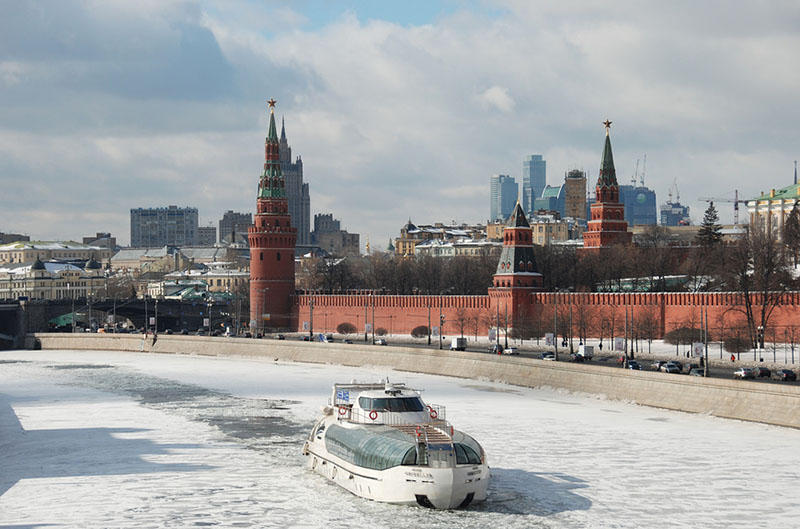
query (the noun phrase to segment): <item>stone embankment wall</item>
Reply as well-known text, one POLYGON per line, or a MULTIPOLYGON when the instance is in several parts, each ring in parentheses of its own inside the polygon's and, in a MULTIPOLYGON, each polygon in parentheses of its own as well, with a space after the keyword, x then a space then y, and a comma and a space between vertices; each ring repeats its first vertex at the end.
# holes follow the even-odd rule
POLYGON ((275 360, 315 363, 327 363, 351 366, 386 366, 397 370, 474 379, 483 379, 527 387, 551 387, 592 394, 639 404, 687 412, 704 413, 716 416, 800 428, 800 386, 758 383, 749 381, 710 379, 643 371, 639 372, 610 367, 545 361, 517 357, 411 348, 372 346, 354 344, 182 336, 160 336, 154 346, 151 339, 144 341, 140 335, 68 334, 36 334, 43 349, 130 351, 205 355, 227 357, 253 357, 275 360))

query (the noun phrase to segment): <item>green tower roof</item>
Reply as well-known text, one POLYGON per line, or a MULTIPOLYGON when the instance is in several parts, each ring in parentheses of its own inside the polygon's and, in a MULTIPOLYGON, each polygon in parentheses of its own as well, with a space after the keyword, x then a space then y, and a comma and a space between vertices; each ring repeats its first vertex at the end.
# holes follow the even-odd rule
POLYGON ((617 182, 610 139, 609 130, 611 122, 607 120, 606 125, 606 135, 604 148, 601 160, 601 164, 600 171, 597 183, 597 186, 618 186, 617 182))

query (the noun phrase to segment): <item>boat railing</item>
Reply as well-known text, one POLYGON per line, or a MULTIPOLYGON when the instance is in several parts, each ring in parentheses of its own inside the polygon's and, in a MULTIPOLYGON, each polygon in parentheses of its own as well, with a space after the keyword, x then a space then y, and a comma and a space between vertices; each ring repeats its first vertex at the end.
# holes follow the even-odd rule
POLYGON ((400 412, 391 412, 375 410, 364 410, 351 404, 339 403, 334 406, 334 412, 339 420, 363 424, 374 424, 392 426, 417 425, 429 425, 444 428, 448 431, 452 429, 446 418, 446 407, 434 404, 426 406, 424 415, 420 418, 421 412, 414 413, 400 412))

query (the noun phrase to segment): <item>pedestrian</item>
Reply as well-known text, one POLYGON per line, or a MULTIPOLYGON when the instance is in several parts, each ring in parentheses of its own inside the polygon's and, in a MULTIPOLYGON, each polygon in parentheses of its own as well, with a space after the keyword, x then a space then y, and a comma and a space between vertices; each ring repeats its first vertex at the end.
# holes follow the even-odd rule
POLYGON ((735 355, 733 354, 731 354, 731 362, 735 362, 735 355))

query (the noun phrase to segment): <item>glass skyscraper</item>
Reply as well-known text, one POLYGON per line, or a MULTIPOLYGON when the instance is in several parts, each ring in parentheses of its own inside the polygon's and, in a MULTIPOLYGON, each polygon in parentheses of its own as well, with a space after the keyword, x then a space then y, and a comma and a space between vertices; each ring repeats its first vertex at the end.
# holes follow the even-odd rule
POLYGON ((498 174, 490 176, 490 221, 501 220, 505 221, 511 214, 518 198, 518 185, 514 178, 507 175, 498 174))
POLYGON ((522 199, 521 204, 526 213, 533 211, 535 198, 540 198, 546 184, 546 162, 541 155, 530 155, 523 160, 522 185, 522 199))

